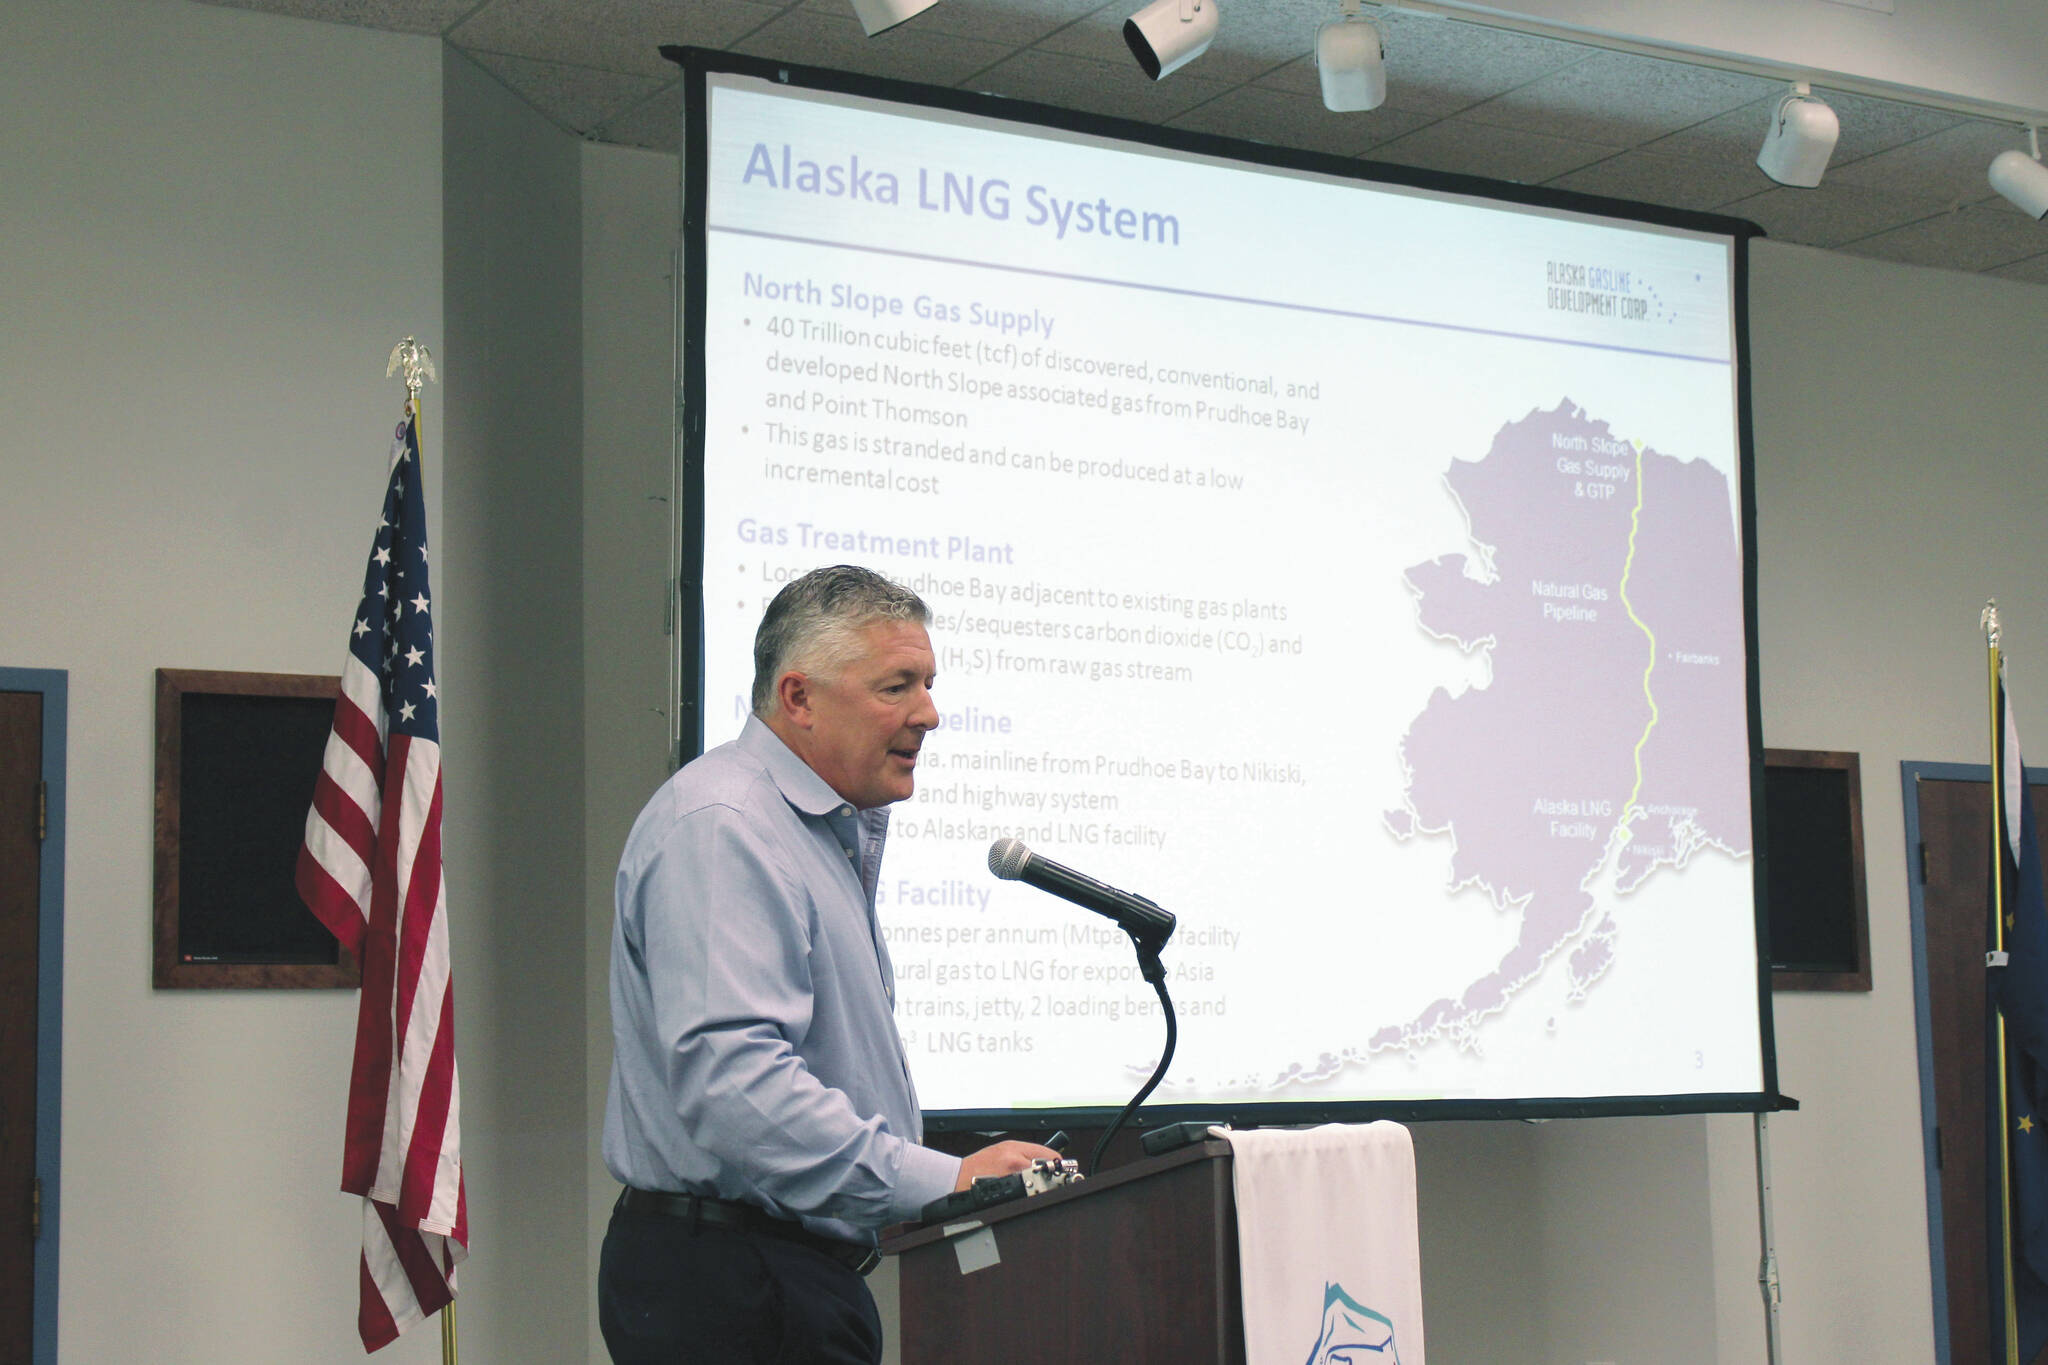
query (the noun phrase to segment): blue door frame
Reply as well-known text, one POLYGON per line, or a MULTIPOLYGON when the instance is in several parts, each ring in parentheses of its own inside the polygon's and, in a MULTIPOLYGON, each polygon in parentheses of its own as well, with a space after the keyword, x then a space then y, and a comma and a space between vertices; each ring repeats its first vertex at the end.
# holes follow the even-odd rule
MULTIPOLYGON (((1937 1365, 1954 1365, 1950 1357, 1950 1307, 1948 1302, 1940 1175, 1937 1163, 1936 1107, 1931 1028, 1931 1002, 1924 899, 1924 870, 1916 784, 1922 780, 1990 782, 1989 765, 1907 761, 1900 764, 1907 853, 1917 1050, 1935 1341, 1937 1365)), ((2048 785, 2048 768, 2027 767, 2024 780, 2031 786, 2048 785)))
POLYGON ((57 1360, 59 1237, 61 1206, 60 1151, 63 952, 63 892, 66 838, 66 755, 68 674, 62 670, 0 668, 0 691, 32 692, 42 695, 41 777, 46 786, 47 822, 40 860, 37 993, 37 1071, 35 1171, 42 1187, 41 1232, 34 1249, 33 1365, 55 1365, 57 1360))

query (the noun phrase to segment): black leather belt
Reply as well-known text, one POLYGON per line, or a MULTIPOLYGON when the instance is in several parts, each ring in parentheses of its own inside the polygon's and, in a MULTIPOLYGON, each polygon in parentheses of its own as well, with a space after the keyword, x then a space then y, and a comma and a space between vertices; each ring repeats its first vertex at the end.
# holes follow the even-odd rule
POLYGON ((695 1226, 714 1226, 766 1236, 808 1247, 864 1277, 882 1260, 878 1249, 816 1234, 794 1222, 773 1216, 755 1205, 689 1194, 643 1190, 629 1187, 623 1191, 616 1207, 630 1213, 683 1219, 695 1226))

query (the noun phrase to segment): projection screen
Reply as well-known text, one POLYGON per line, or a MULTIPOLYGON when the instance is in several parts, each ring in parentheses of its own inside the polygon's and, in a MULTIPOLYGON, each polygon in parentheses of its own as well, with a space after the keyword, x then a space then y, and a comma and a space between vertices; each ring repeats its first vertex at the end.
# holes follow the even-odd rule
POLYGON ((748 711, 752 630, 779 585, 822 563, 860 562, 915 588, 931 606, 941 724, 924 742, 914 798, 895 807, 876 913, 897 982, 897 1022, 934 1126, 1095 1116, 1124 1103, 1158 1058, 1162 1021, 1126 939, 1109 921, 986 870, 999 836, 1173 910, 1180 926, 1164 957, 1182 1031, 1176 1060, 1152 1103, 1165 1115, 1275 1121, 1374 1114, 1562 1114, 1771 1108, 1776 1092, 1755 838, 1760 773, 1742 298, 1746 225, 1092 120, 1079 114, 687 52, 679 438, 682 751, 732 739, 748 711))

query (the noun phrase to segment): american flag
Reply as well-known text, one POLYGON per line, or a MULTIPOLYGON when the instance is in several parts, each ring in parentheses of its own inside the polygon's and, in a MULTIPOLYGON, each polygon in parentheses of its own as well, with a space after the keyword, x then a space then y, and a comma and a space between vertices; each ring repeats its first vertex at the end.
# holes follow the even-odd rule
POLYGON ((297 864, 296 885, 307 905, 362 965, 362 987, 345 1133, 342 1191, 363 1196, 364 1237, 360 1271, 359 1331, 366 1351, 375 1351, 452 1300, 468 1239, 460 1147, 447 910, 441 848, 443 804, 430 590, 416 410, 409 401, 391 447, 389 481, 349 644, 335 716, 297 864))

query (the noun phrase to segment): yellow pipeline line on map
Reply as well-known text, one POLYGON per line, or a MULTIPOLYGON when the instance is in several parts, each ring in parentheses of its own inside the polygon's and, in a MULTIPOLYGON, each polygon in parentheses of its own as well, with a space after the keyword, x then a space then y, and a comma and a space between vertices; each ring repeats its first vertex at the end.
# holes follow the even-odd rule
POLYGON ((1636 613, 1628 596, 1628 582, 1632 571, 1644 494, 1642 447, 1637 443, 1635 470, 1636 500, 1632 512, 1627 556, 1619 590, 1619 595, 1630 620, 1644 633, 1650 644, 1649 661, 1643 673, 1643 690, 1651 712, 1650 719, 1634 749, 1634 786, 1617 823, 1625 829, 1639 797, 1642 785, 1642 752, 1659 719, 1659 709, 1649 684, 1654 670, 1657 644, 1654 633, 1636 613))

